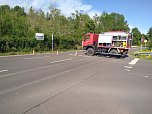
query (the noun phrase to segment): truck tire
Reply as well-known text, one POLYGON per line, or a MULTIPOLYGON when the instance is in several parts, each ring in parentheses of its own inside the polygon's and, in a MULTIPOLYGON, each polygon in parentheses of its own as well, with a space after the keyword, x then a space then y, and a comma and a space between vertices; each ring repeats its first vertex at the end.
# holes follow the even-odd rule
POLYGON ((116 49, 112 49, 111 51, 110 49, 110 54, 114 55, 118 54, 118 51, 116 49))
POLYGON ((95 52, 93 48, 88 48, 87 50, 87 54, 88 56, 92 56, 96 53, 95 52))

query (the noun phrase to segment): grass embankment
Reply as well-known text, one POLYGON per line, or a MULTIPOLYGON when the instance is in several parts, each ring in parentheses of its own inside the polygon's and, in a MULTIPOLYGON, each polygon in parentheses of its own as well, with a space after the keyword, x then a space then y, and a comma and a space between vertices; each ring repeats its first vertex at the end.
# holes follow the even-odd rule
MULTIPOLYGON (((55 50, 53 52, 51 51, 36 51, 32 52, 34 51, 26 52, 12 52, 4 53, 0 53, 0 56, 5 56, 16 55, 20 55, 33 54, 33 53, 36 54, 42 54, 53 53, 57 53, 57 51, 60 53, 60 52, 64 52, 77 51, 74 49, 69 49, 71 50, 63 49, 61 50, 55 50)), ((80 50, 79 48, 78 50, 80 50)))
POLYGON ((143 50, 139 50, 135 52, 130 54, 131 55, 136 56, 134 57, 139 58, 147 60, 152 60, 152 50, 145 49, 143 50))
POLYGON ((0 53, 0 56, 4 56, 15 55, 21 55, 28 54, 32 54, 32 52, 9 52, 7 53, 0 53))

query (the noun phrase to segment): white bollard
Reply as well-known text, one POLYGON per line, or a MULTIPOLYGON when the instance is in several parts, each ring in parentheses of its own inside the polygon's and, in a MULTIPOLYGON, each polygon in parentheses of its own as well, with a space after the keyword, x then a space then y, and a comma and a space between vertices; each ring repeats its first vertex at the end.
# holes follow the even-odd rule
POLYGON ((35 55, 34 49, 33 51, 33 55, 35 55))
POLYGON ((76 57, 78 54, 77 49, 75 55, 76 57))
POLYGON ((57 51, 56 55, 59 55, 59 52, 57 51))

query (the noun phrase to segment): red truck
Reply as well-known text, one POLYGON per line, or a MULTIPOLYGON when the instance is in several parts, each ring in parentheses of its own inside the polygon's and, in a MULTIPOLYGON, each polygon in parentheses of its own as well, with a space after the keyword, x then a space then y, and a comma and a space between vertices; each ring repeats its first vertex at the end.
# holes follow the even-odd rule
POLYGON ((126 55, 131 47, 132 41, 132 35, 129 33, 121 31, 114 31, 110 32, 106 32, 99 34, 92 33, 88 33, 83 36, 82 44, 83 50, 86 50, 87 55, 92 56, 98 53, 103 53, 103 54, 105 53, 113 55, 126 55))

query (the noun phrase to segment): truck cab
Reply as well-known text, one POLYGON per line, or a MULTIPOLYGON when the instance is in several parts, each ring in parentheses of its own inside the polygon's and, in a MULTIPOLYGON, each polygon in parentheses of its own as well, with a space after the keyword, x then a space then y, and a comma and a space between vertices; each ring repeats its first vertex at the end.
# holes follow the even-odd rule
POLYGON ((84 50, 86 50, 90 47, 92 47, 92 48, 96 46, 98 43, 98 38, 99 34, 89 33, 88 33, 83 36, 82 45, 84 50))

